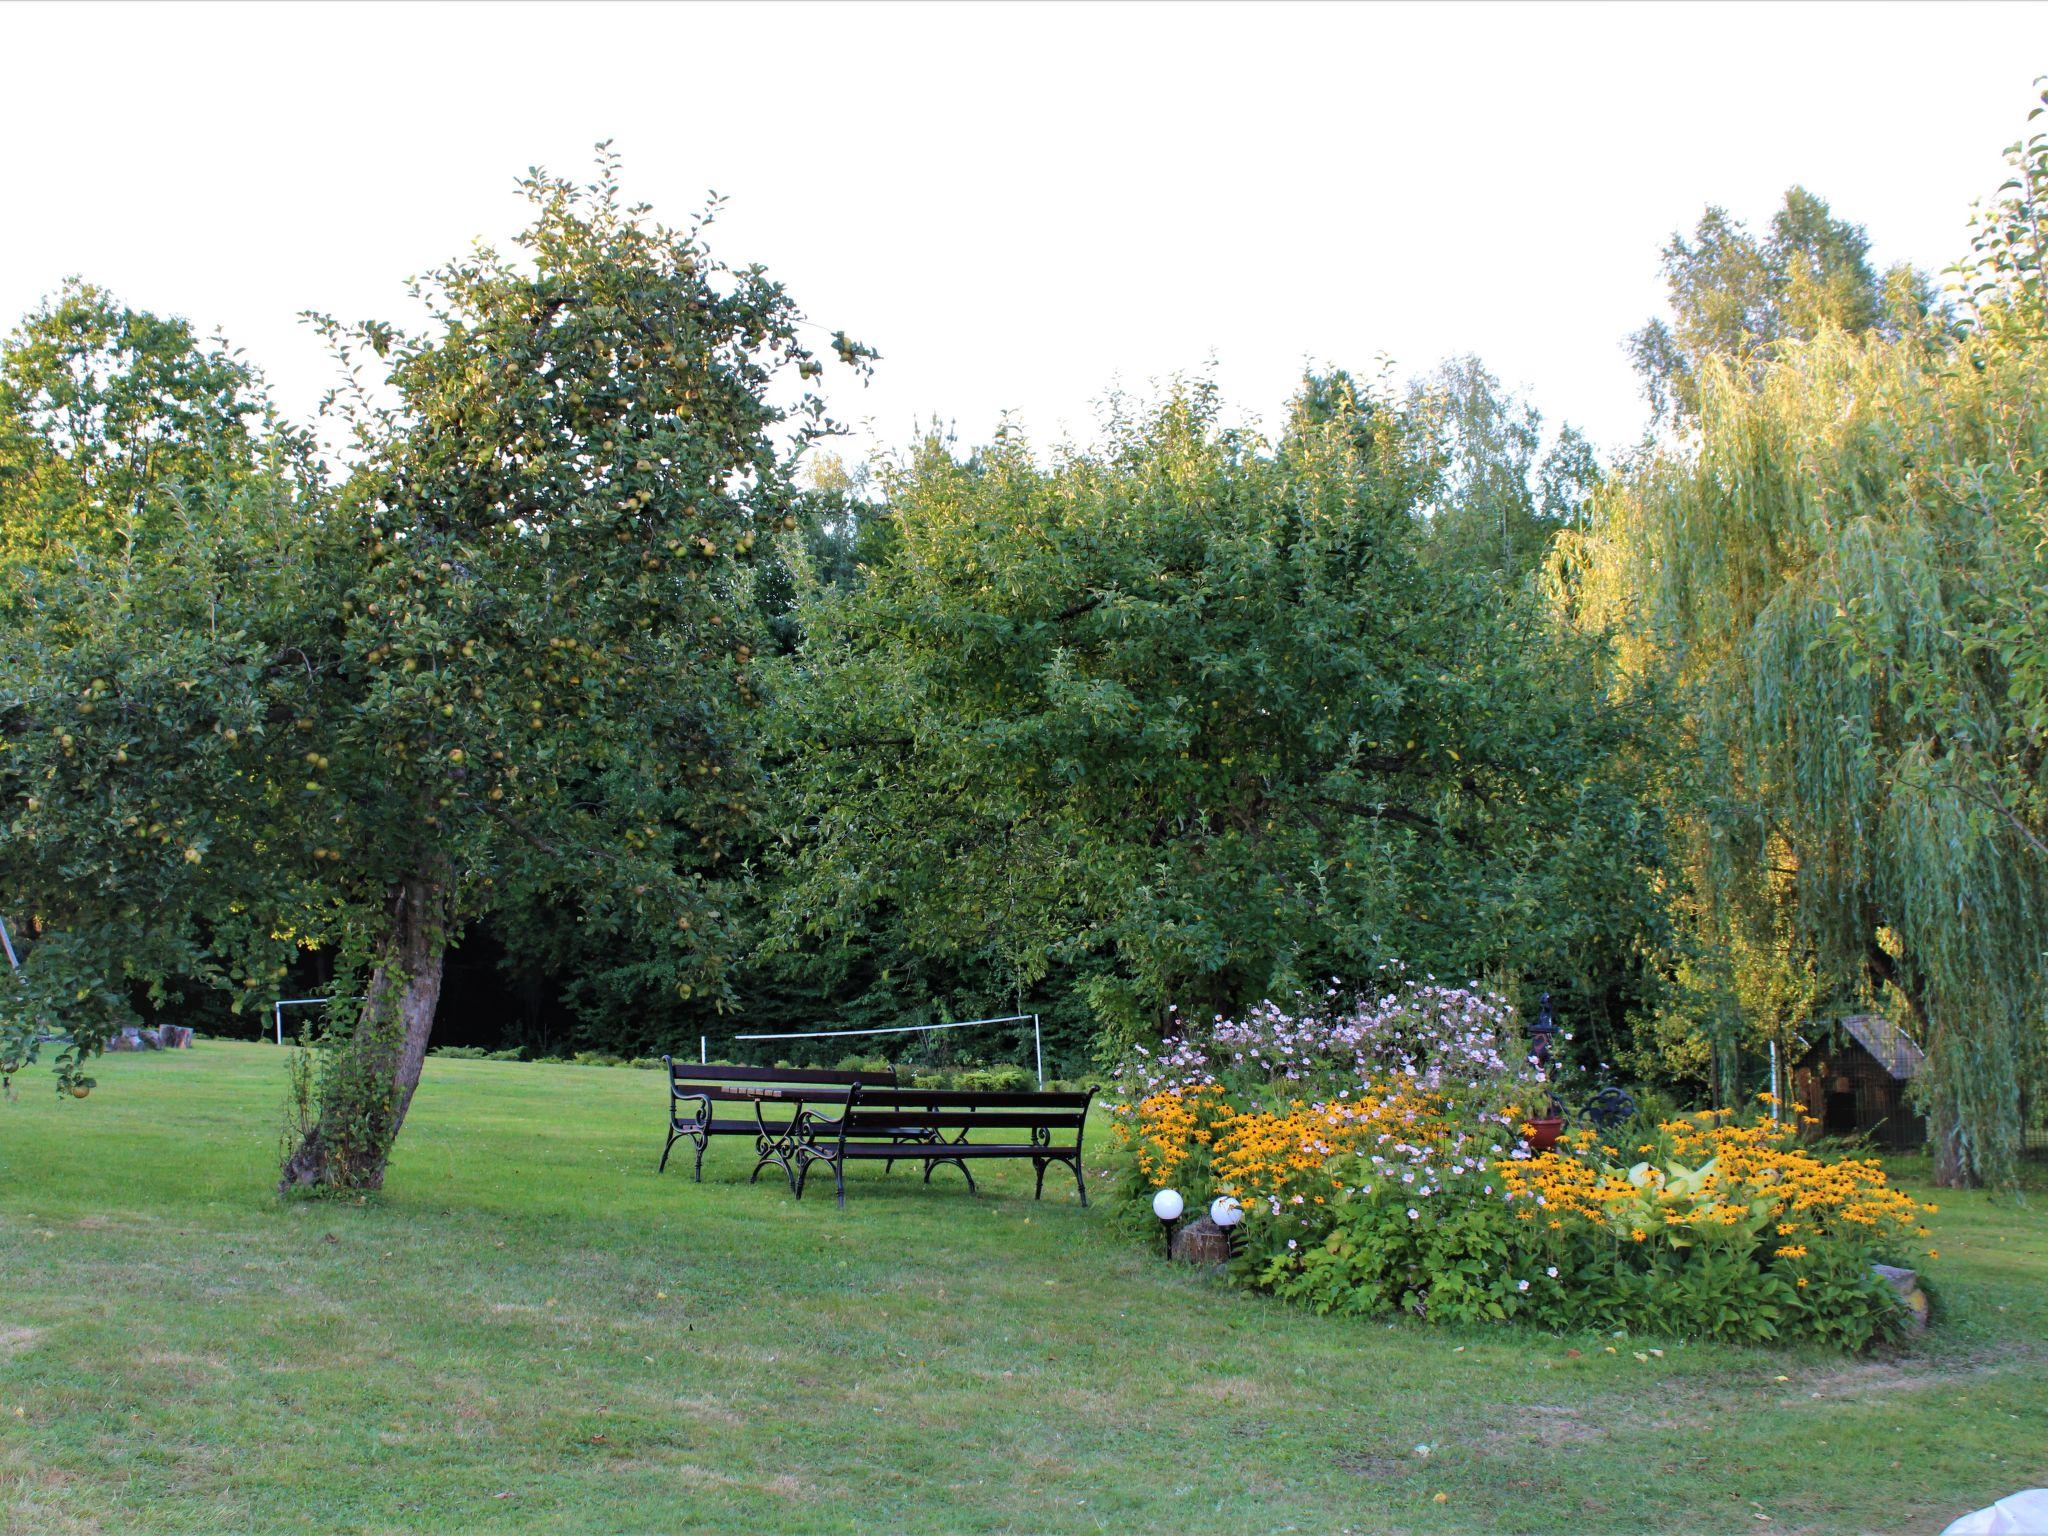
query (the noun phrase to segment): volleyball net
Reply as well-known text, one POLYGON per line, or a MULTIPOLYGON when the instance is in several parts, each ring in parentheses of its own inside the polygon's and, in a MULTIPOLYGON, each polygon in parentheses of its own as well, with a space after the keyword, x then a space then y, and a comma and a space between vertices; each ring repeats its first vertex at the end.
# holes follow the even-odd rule
POLYGON ((748 1064, 774 1064, 762 1058, 782 1055, 793 1065, 837 1066, 846 1056, 863 1057, 877 1056, 911 1065, 949 1066, 968 1058, 976 1065, 1017 1064, 1028 1047, 1031 1068, 1041 1089, 1045 1083, 1042 1031, 1039 1014, 1017 1014, 925 1024, 831 1030, 743 1032, 729 1037, 730 1047, 700 1035, 700 1062, 710 1062, 716 1047, 722 1060, 730 1054, 748 1064))

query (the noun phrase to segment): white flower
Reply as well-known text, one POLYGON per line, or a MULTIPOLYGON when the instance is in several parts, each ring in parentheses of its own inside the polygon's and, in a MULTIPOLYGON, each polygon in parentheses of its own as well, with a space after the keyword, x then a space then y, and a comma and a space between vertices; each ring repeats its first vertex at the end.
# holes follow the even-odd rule
POLYGON ((1407 1216, 1411 1221, 1419 1219, 1419 1211, 1412 1207, 1407 1210, 1407 1216))
POLYGON ((1556 1278, 1560 1272, 1556 1266, 1548 1266, 1545 1273, 1551 1278, 1556 1278))
POLYGON ((1530 1287, 1530 1282, 1526 1279, 1517 1281, 1517 1291, 1524 1292, 1528 1291, 1530 1287))

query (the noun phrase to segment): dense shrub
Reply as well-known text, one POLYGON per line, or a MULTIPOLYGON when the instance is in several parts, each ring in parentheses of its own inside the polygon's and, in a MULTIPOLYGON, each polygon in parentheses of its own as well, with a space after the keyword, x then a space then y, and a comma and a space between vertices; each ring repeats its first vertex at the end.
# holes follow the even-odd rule
POLYGON ((1854 1351, 1895 1333, 1904 1315, 1872 1261, 1904 1259, 1922 1236, 1921 1207, 1889 1184, 1874 1161, 1824 1159, 1792 1145, 1793 1125, 1738 1125, 1724 1112, 1669 1119, 1635 1142, 1607 1143, 1586 1130, 1539 1154, 1524 1139, 1522 1118, 1549 1089, 1517 1047, 1514 1014, 1501 999, 1470 990, 1409 984, 1353 1007, 1326 996, 1322 1007, 1291 1013, 1271 1005, 1136 1056, 1122 1073, 1116 1120, 1132 1195, 1174 1184, 1197 1206, 1217 1194, 1236 1196, 1246 1211, 1231 1272, 1238 1281, 1324 1311, 1376 1315, 1403 1309, 1448 1324, 1516 1321, 1557 1330, 1592 1328, 1758 1342, 1802 1337, 1854 1351))
POLYGON ((1002 1092, 1024 1092, 1036 1090, 1038 1083, 1035 1074, 1028 1068, 1012 1065, 992 1065, 949 1069, 913 1067, 906 1074, 913 1086, 938 1089, 957 1089, 1002 1092))

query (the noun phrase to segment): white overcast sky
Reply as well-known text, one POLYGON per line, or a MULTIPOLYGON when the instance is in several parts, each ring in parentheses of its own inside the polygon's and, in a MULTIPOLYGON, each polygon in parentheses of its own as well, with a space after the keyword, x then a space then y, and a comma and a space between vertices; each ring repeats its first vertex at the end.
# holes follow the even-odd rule
POLYGON ((520 222, 512 181, 528 165, 583 172, 596 139, 617 141, 631 191, 680 223, 713 187, 731 199, 712 244, 729 262, 766 262, 815 320, 874 344, 885 357, 867 390, 835 372, 834 408, 889 446, 935 415, 977 439, 1013 410, 1037 440, 1090 433, 1102 391, 1214 365, 1226 397, 1256 417, 1273 411, 1309 361, 1369 369, 1385 353, 1405 376, 1467 351, 1611 448, 1634 439, 1644 418, 1621 342, 1659 304, 1658 248, 1711 199, 1760 224, 1786 185, 1802 182, 1869 229, 1877 258, 1941 268, 1963 251, 1969 203, 1993 190, 2048 62, 2048 9, 2036 6, 1254 6, 1250 5, 240 5, 0 7, 1 316, 12 321, 71 272, 108 284, 126 301, 222 329, 267 370, 287 410, 307 417, 332 373, 297 312, 406 319, 402 279, 520 222))

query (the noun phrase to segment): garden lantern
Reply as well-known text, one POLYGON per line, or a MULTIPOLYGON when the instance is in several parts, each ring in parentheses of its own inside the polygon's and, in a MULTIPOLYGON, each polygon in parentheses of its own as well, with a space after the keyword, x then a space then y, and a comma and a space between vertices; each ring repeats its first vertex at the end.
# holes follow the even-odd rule
POLYGON ((1557 1030, 1557 1026, 1551 1003, 1551 995, 1546 991, 1542 996, 1538 1017, 1530 1027, 1533 1059, 1538 1066, 1547 1068, 1550 1050, 1557 1030))
POLYGON ((1221 1195, 1212 1202, 1209 1211, 1210 1218, 1221 1231, 1228 1252, 1235 1256, 1234 1229, 1243 1219, 1244 1211, 1239 1201, 1233 1196, 1221 1195))
POLYGON ((1171 1188, 1163 1188, 1153 1196, 1152 1207, 1156 1217, 1160 1220, 1168 1257, 1171 1257, 1174 1225, 1185 1209, 1184 1197, 1176 1190, 1171 1188))
POLYGON ((1245 1208, 1238 1203, 1236 1194, 1221 1194, 1208 1203, 1208 1219, 1223 1228, 1224 1237, 1231 1235, 1231 1228, 1245 1219, 1245 1208))

